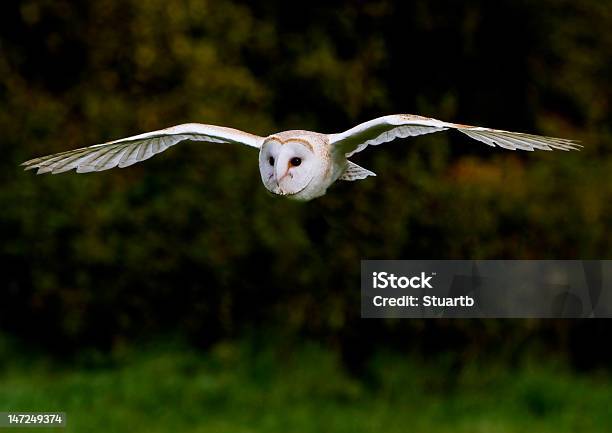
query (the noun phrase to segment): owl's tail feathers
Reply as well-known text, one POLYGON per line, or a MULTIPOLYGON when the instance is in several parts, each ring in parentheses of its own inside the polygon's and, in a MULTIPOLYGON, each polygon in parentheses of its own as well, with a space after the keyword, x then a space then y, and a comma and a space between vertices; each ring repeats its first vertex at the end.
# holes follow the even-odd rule
POLYGON ((338 179, 348 181, 354 181, 364 179, 370 176, 376 176, 376 174, 350 161, 347 161, 348 163, 347 169, 345 171, 338 179))

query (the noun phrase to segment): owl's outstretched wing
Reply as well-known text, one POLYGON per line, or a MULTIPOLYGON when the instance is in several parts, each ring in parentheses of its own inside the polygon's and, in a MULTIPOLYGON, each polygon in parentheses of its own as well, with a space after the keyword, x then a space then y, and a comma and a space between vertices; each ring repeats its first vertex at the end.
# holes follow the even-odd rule
POLYGON ((261 147, 263 141, 262 137, 231 128, 193 123, 189 123, 151 132, 141 134, 126 138, 37 158, 24 162, 25 170, 38 169, 37 174, 50 173, 56 174, 74 169, 79 173, 108 170, 117 166, 122 168, 147 159, 182 141, 188 140, 197 141, 205 141, 215 143, 237 143, 257 148, 261 147))
POLYGON ((376 145, 397 139, 437 132, 449 129, 455 129, 474 139, 494 147, 499 146, 503 148, 514 150, 518 149, 531 151, 535 149, 546 150, 560 149, 565 151, 576 150, 581 147, 578 143, 572 140, 541 136, 445 122, 435 119, 414 115, 400 114, 380 117, 358 125, 344 132, 327 136, 336 154, 348 157, 363 150, 369 145, 376 145))

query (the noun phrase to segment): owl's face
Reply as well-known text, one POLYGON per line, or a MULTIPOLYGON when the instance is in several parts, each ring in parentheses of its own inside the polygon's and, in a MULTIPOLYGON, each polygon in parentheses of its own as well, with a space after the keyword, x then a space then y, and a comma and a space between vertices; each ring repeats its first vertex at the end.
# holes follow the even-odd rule
POLYGON ((272 138, 265 141, 260 151, 259 160, 260 173, 264 185, 271 193, 287 196, 298 199, 304 194, 308 186, 315 182, 321 173, 321 162, 315 153, 311 144, 307 141, 299 139, 289 140, 282 142, 277 139, 272 138))

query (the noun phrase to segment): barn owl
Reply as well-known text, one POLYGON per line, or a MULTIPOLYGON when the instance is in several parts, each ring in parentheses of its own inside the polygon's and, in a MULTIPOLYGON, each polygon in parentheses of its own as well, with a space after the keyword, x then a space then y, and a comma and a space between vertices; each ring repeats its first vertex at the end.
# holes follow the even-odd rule
POLYGON ((374 146, 397 139, 453 129, 488 145, 514 150, 576 150, 579 146, 576 141, 446 122, 416 115, 398 114, 380 117, 360 124, 341 133, 326 134, 301 130, 284 131, 263 137, 227 127, 193 123, 184 124, 113 141, 33 159, 22 164, 26 170, 37 168, 37 173, 60 173, 75 169, 77 173, 101 171, 116 167, 126 167, 149 158, 180 142, 188 140, 216 143, 236 143, 259 149, 259 168, 263 184, 268 191, 291 199, 305 201, 324 195, 329 187, 337 180, 354 181, 376 175, 347 159, 370 145, 374 146))

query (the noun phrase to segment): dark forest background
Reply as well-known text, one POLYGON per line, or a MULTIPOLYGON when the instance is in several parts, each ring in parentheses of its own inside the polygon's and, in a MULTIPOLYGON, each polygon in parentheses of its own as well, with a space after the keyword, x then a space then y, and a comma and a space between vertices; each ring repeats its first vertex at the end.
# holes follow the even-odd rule
POLYGON ((0 251, 0 331, 41 356, 68 361, 80 353, 108 353, 162 337, 181 335, 190 347, 207 350, 237 338, 286 348, 311 340, 340 357, 343 370, 360 376, 374 355, 385 349, 428 360, 448 356, 454 372, 475 361, 490 360, 513 366, 526 357, 558 360, 576 371, 608 370, 612 364, 612 326, 608 320, 360 320, 360 259, 612 259, 612 31, 612 2, 599 0, 344 1, 328 1, 314 8, 286 1, 105 0, 82 2, 42 0, 1 3, 0 10, 0 251), (379 175, 364 181, 337 183, 324 198, 304 204, 271 197, 259 182, 256 151, 224 145, 184 143, 138 166, 89 175, 36 176, 20 170, 19 163, 31 158, 187 122, 227 125, 264 135, 287 128, 339 132, 367 119, 391 113, 414 113, 451 121, 581 140, 582 152, 517 152, 495 149, 452 133, 401 140, 357 154, 354 160, 379 175))
POLYGON ((424 258, 610 258, 612 251, 611 89, 612 9, 601 1, 331 2, 309 10, 287 3, 155 1, 115 2, 24 1, 2 5, 0 87, 1 172, 0 253, 4 265, 0 325, 7 331, 62 351, 88 345, 110 349, 114 343, 170 330, 187 334, 201 346, 264 324, 297 335, 313 335, 348 351, 391 339, 398 348, 424 343, 426 350, 508 348, 502 339, 540 340, 556 350, 574 350, 562 345, 590 338, 610 338, 608 322, 444 321, 362 321, 359 317, 359 259, 424 258), (417 113, 453 121, 580 139, 586 147, 579 153, 520 153, 490 148, 457 135, 445 134, 395 142, 357 155, 355 160, 379 174, 376 179, 335 185, 324 198, 304 205, 274 198, 259 184, 256 151, 229 146, 186 143, 139 166, 92 175, 35 176, 21 172, 17 164, 32 157, 191 121, 233 126, 264 135, 282 129, 308 129, 336 132, 373 117, 390 113, 417 113))

